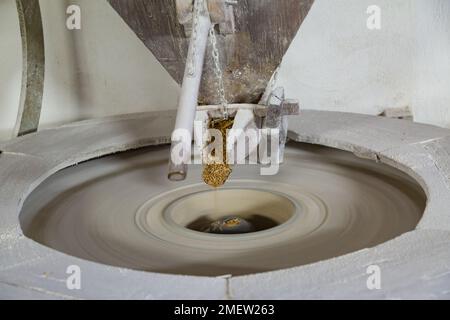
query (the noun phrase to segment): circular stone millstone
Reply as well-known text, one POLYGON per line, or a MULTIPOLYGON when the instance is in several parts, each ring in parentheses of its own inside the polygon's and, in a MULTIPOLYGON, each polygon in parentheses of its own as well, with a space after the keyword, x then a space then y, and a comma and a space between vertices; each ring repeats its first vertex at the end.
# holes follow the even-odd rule
POLYGON ((20 215, 21 223, 26 236, 54 249, 85 259, 115 266, 165 273, 214 276, 227 274, 240 275, 292 267, 319 261, 377 245, 414 229, 422 216, 426 198, 421 188, 409 177, 397 170, 382 164, 358 158, 350 153, 329 148, 294 143, 287 146, 284 164, 276 176, 260 176, 258 166, 235 166, 229 181, 222 189, 214 190, 201 182, 202 166, 190 166, 187 180, 179 184, 167 181, 167 159, 169 152, 168 147, 154 147, 105 157, 62 170, 43 182, 27 199, 20 215), (216 221, 233 214, 248 221, 266 221, 265 227, 252 232, 233 234, 202 233, 199 224, 216 221))

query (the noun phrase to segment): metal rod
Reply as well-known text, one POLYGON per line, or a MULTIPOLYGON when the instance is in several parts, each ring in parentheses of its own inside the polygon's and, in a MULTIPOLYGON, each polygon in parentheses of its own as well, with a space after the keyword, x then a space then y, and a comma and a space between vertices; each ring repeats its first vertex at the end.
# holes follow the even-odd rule
MULTIPOLYGON (((202 10, 194 19, 198 18, 195 28, 192 33, 190 43, 185 71, 180 95, 175 127, 175 131, 181 129, 186 131, 192 137, 194 120, 196 111, 205 55, 211 22, 210 17, 203 0, 198 0, 202 6, 202 10)), ((176 181, 184 180, 187 174, 187 165, 190 160, 192 138, 179 141, 174 140, 174 136, 172 136, 172 145, 169 164, 169 171, 168 176, 169 180, 176 181), (174 152, 175 147, 180 148, 182 153, 182 158, 180 162, 177 158, 175 162, 175 157, 179 155, 174 152)))

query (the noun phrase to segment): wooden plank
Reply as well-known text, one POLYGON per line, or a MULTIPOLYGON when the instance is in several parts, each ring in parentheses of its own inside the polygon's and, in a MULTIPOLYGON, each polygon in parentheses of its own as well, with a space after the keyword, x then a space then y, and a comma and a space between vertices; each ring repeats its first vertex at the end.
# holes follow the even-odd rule
MULTIPOLYGON (((239 0, 237 5, 234 5, 236 32, 231 35, 218 35, 218 43, 221 53, 221 61, 227 98, 230 103, 257 103, 261 97, 273 73, 279 65, 285 53, 307 14, 314 0, 239 0)), ((176 13, 175 0, 108 0, 111 5, 150 50, 175 80, 181 84, 183 75, 189 40, 185 35, 183 27, 178 21, 176 13)), ((199 104, 218 104, 220 100, 217 91, 216 79, 213 70, 213 63, 211 57, 211 49, 209 45, 206 56, 205 69, 202 80, 199 99, 199 104)))

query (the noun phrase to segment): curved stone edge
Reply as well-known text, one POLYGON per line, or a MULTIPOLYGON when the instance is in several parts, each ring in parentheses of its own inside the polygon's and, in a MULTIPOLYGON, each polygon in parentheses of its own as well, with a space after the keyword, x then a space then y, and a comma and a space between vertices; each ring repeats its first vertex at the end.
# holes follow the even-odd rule
POLYGON ((399 271, 404 270, 410 275, 410 282, 425 286, 422 296, 440 293, 445 297, 449 294, 439 286, 443 284, 449 287, 449 258, 444 249, 448 244, 450 226, 447 209, 449 205, 447 186, 448 169, 446 155, 450 149, 450 130, 398 120, 362 115, 320 111, 305 111, 299 116, 290 119, 290 138, 297 141, 324 145, 352 152, 358 156, 383 162, 403 170, 419 181, 427 192, 428 202, 424 217, 416 230, 373 248, 360 251, 334 259, 285 270, 227 279, 165 275, 128 270, 103 265, 78 259, 47 248, 23 236, 17 218, 24 200, 33 189, 52 174, 68 166, 104 155, 150 145, 156 145, 168 142, 175 118, 175 111, 128 115, 90 120, 44 131, 24 137, 12 140, 0 145, 0 178, 3 183, 0 187, 1 224, 0 254, 2 258, 0 269, 0 286, 16 287, 8 293, 31 290, 37 294, 59 299, 72 298, 181 298, 225 299, 230 298, 288 298, 363 297, 360 287, 363 276, 360 269, 356 269, 351 265, 363 266, 374 263, 372 258, 378 252, 380 259, 391 254, 392 261, 384 265, 388 271, 392 270, 390 283, 396 284, 381 292, 371 290, 367 297, 391 297, 420 295, 421 288, 402 290, 404 279, 399 271), (87 281, 89 287, 80 292, 68 292, 62 280, 66 278, 65 269, 72 261, 86 270, 92 278, 87 281), (414 249, 423 244, 422 260, 430 260, 428 255, 433 254, 433 260, 446 262, 434 268, 427 261, 413 260, 416 273, 412 273, 405 260, 416 257, 414 249), (331 284, 342 283, 341 294, 336 293, 339 289, 331 284), (407 250, 412 250, 410 255, 397 255, 407 250), (308 283, 315 286, 309 290, 303 290, 308 283), (429 272, 436 273, 438 277, 428 276, 429 272), (122 292, 117 292, 117 288, 127 288, 122 292), (328 278, 321 275, 328 272, 328 278))
MULTIPOLYGON (((226 280, 219 278, 207 278, 188 276, 176 276, 138 271, 99 264, 67 255, 47 248, 30 240, 23 240, 10 249, 14 250, 6 259, 13 263, 0 267, 0 287, 15 288, 14 291, 0 290, 0 298, 17 298, 22 299, 22 293, 26 291, 33 292, 30 295, 39 299, 44 295, 49 299, 187 299, 226 299, 226 280), (70 265, 77 265, 81 271, 81 290, 69 290, 66 284, 69 275, 65 272, 70 265), (22 255, 18 258, 14 254, 22 255)), ((5 252, 1 252, 2 260, 5 252)))
POLYGON ((27 155, 35 158, 39 158, 51 166, 71 165, 98 157, 145 146, 169 143, 176 116, 175 112, 152 112, 89 120, 76 123, 56 128, 43 130, 36 133, 10 140, 0 145, 0 150, 5 154, 27 155))
POLYGON ((385 163, 389 165, 398 167, 414 178, 421 184, 427 195, 427 205, 422 218, 417 229, 450 230, 450 137, 444 137, 439 139, 427 142, 403 146, 395 149, 387 150, 380 155, 381 160, 385 163))
POLYGON ((227 280, 219 278, 168 275, 137 271, 108 266, 76 258, 46 247, 24 236, 18 222, 18 216, 25 199, 40 183, 59 170, 83 161, 109 154, 146 146, 168 143, 174 120, 175 112, 157 112, 135 115, 130 115, 85 121, 58 128, 45 130, 38 133, 8 141, 0 147, 0 207, 0 299, 26 298, 47 299, 227 299, 227 280), (82 290, 68 290, 66 284, 66 270, 69 265, 78 265, 82 270, 82 290))
POLYGON ((363 250, 336 258, 300 267, 260 274, 238 277, 230 279, 230 294, 235 299, 450 299, 450 232, 431 230, 417 230, 402 235, 395 239, 373 248, 363 250), (371 274, 367 274, 368 266, 379 266, 381 285, 381 290, 370 290, 366 284, 371 274))
POLYGON ((375 160, 396 168, 406 173, 416 180, 424 190, 427 196, 427 205, 424 215, 417 228, 422 229, 450 230, 450 130, 433 126, 415 123, 409 121, 357 114, 321 111, 305 111, 302 115, 290 119, 288 137, 296 141, 323 145, 349 151, 360 157, 375 160))
POLYGON ((415 230, 372 248, 365 249, 332 259, 308 265, 265 273, 231 278, 229 283, 231 296, 235 299, 428 299, 450 299, 450 293, 450 202, 449 178, 450 174, 450 130, 406 121, 364 115, 321 111, 308 111, 295 118, 289 118, 289 138, 296 141, 323 145, 352 152, 357 156, 381 162, 404 171, 418 182, 427 193, 427 204, 423 217, 415 230), (380 268, 382 285, 381 290, 369 290, 367 286, 367 266, 375 265, 380 268))

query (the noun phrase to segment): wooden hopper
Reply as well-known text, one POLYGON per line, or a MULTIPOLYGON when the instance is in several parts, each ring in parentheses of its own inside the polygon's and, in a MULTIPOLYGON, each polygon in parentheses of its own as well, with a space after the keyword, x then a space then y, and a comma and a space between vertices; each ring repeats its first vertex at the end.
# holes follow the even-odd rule
MULTIPOLYGON (((229 103, 257 103, 262 95, 272 75, 279 65, 292 40, 315 0, 240 0, 234 5, 235 33, 218 36, 218 43, 227 99, 229 103)), ((111 5, 149 49, 174 79, 181 85, 183 77, 189 41, 183 26, 178 20, 175 0, 108 0, 111 5)), ((220 102, 217 89, 216 77, 213 71, 213 65, 210 45, 207 50, 199 98, 199 104, 216 104, 220 102)))

